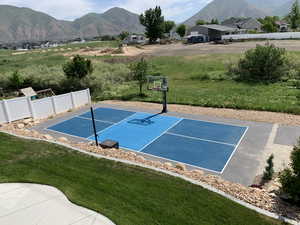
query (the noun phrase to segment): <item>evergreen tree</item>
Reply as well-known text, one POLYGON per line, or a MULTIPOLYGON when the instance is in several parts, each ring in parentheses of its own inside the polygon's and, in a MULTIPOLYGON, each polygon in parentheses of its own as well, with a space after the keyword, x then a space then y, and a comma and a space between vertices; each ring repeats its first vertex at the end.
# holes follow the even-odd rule
POLYGON ((289 16, 291 24, 291 28, 293 29, 297 29, 299 27, 300 23, 300 15, 299 4, 298 0, 296 0, 293 5, 290 13, 289 16))

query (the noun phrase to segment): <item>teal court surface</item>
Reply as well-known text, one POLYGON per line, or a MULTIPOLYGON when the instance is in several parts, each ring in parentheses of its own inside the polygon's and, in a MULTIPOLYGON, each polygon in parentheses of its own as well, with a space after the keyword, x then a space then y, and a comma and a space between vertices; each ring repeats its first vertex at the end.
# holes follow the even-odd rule
MULTIPOLYGON (((96 127, 99 141, 104 141, 108 139, 118 141, 121 148, 160 158, 160 159, 183 163, 190 166, 196 167, 217 173, 222 173, 231 159, 247 131, 248 127, 219 123, 215 123, 170 116, 163 114, 154 114, 106 108, 101 108, 94 109, 96 127)), ((93 129, 91 113, 88 112, 64 121, 47 128, 49 130, 60 133, 93 141, 95 140, 93 129)))

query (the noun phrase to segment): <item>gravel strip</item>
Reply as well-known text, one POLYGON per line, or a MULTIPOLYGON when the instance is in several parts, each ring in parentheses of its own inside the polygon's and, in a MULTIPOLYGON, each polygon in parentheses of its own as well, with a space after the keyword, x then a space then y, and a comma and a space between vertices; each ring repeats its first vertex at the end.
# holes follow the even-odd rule
MULTIPOLYGON (((244 110, 227 109, 219 108, 212 108, 182 105, 171 104, 168 106, 170 111, 175 112, 187 114, 201 115, 214 116, 218 117, 234 119, 247 121, 262 122, 277 124, 297 126, 300 126, 300 115, 296 115, 284 113, 268 112, 264 111, 244 110)), ((104 101, 100 103, 122 106, 138 108, 153 109, 161 109, 161 104, 140 102, 129 102, 113 100, 114 101, 108 100, 110 101, 104 101)))

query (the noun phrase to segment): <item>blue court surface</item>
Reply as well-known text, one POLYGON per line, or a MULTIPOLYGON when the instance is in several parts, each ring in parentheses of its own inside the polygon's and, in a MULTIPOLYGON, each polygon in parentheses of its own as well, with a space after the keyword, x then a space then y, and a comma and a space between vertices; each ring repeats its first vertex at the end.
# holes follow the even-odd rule
MULTIPOLYGON (((223 173, 224 170, 247 131, 247 127, 193 120, 176 117, 168 116, 164 114, 154 114, 113 109, 109 108, 97 108, 94 112, 97 131, 101 142, 108 139, 118 141, 121 148, 130 150, 172 161, 179 162, 192 166, 218 173, 223 173)), ((57 124, 48 128, 49 130, 89 140, 95 140, 90 112, 83 114, 57 124)))

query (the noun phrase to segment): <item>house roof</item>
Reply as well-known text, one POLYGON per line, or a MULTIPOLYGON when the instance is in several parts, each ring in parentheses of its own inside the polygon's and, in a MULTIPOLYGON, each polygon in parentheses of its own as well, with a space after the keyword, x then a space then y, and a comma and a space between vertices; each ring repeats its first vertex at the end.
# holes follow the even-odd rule
POLYGON ((200 25, 198 26, 209 28, 207 29, 211 29, 223 32, 234 31, 236 31, 236 29, 226 26, 214 24, 210 24, 206 25, 200 25))

